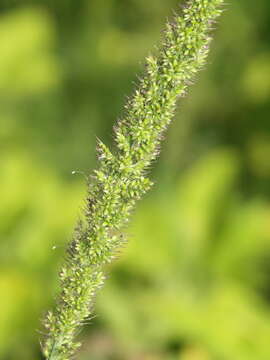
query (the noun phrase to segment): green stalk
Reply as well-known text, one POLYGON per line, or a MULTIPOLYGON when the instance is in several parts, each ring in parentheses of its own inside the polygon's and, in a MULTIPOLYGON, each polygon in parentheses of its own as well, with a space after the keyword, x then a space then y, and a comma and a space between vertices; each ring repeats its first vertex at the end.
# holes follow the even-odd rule
POLYGON ((115 126, 116 151, 112 153, 102 142, 98 142, 97 148, 99 167, 89 179, 85 210, 75 230, 72 241, 69 245, 65 263, 60 272, 61 290, 55 311, 48 313, 45 323, 48 333, 43 345, 43 352, 46 360, 68 360, 80 345, 75 339, 78 330, 93 313, 93 302, 98 289, 103 286, 105 266, 114 259, 124 242, 119 232, 126 224, 137 200, 153 185, 146 175, 146 171, 153 160, 157 157, 162 136, 173 117, 178 97, 184 96, 189 85, 205 63, 211 39, 210 34, 213 24, 221 13, 222 0, 189 0, 179 16, 175 16, 171 23, 167 23, 163 42, 157 56, 149 56, 146 60, 146 70, 133 97, 126 106, 126 117, 115 126))

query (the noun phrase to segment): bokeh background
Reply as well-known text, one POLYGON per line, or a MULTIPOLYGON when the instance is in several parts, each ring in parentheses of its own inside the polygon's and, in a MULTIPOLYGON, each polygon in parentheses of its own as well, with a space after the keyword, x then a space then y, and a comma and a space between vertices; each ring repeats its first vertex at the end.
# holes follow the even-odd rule
MULTIPOLYGON (((189 92, 189 96, 180 102, 178 112, 163 144, 161 157, 153 166, 152 177, 157 185, 138 205, 126 234, 130 240, 121 257, 108 271, 108 281, 96 299, 96 315, 80 335, 83 345, 78 360, 270 360, 270 54, 270 0, 240 0, 230 1, 216 32, 207 68, 189 92)), ((126 96, 130 95, 143 67, 144 58, 159 40, 166 19, 179 4, 179 0, 36 0, 30 1, 2 0, 0 4, 0 320, 0 360, 41 360, 39 341, 42 337, 40 321, 47 309, 53 306, 57 287, 57 272, 85 195, 84 174, 72 175, 73 169, 88 173, 96 165, 95 146, 97 136, 110 146, 112 142, 112 125, 117 118, 122 116, 126 96)))

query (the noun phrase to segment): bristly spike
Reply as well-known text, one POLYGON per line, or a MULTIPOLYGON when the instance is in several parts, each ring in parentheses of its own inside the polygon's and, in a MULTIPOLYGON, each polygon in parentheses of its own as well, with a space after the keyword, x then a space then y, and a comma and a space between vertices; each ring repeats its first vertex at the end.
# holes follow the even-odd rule
POLYGON ((114 128, 116 149, 113 154, 102 141, 97 140, 97 151, 99 168, 87 177, 88 191, 83 213, 75 229, 72 240, 66 252, 66 260, 60 273, 61 292, 55 310, 48 313, 44 323, 47 334, 43 342, 43 354, 47 360, 70 360, 80 345, 75 339, 81 327, 88 319, 93 317, 93 307, 96 293, 103 286, 105 266, 118 257, 119 251, 126 242, 120 230, 125 226, 138 199, 151 188, 152 183, 146 176, 149 168, 158 155, 161 141, 165 130, 172 120, 178 98, 186 95, 188 86, 192 84, 196 75, 206 62, 211 39, 209 35, 222 10, 223 0, 187 0, 179 15, 175 15, 174 20, 169 22, 164 32, 164 39, 159 49, 157 56, 149 55, 146 61, 145 76, 139 78, 137 89, 133 97, 127 101, 125 118, 119 121, 114 128))

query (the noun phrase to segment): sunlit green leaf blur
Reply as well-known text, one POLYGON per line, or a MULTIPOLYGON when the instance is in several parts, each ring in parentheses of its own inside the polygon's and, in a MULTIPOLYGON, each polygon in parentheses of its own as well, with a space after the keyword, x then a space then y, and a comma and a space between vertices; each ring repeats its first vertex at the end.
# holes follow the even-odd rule
MULTIPOLYGON (((122 234, 129 240, 118 259, 108 270, 108 278, 96 301, 96 315, 79 335, 84 343, 77 360, 270 360, 270 38, 270 1, 237 0, 227 5, 221 21, 217 26, 207 69, 201 73, 186 99, 181 100, 176 116, 163 144, 160 158, 151 169, 155 187, 139 204, 128 227, 122 234)), ((33 1, 3 0, 0 5, 0 292, 0 360, 42 360, 39 348, 42 331, 41 318, 54 303, 58 285, 58 271, 84 199, 86 187, 85 177, 95 166, 95 150, 97 138, 112 146, 112 128, 115 121, 124 114, 124 105, 142 72, 144 59, 159 41, 165 21, 179 5, 179 0, 85 0, 33 1)))

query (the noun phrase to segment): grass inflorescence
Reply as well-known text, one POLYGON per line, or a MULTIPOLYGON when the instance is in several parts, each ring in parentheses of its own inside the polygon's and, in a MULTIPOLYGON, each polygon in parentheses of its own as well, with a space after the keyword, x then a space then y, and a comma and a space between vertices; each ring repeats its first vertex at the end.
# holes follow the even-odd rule
POLYGON ((48 313, 45 322, 47 335, 43 343, 43 352, 46 360, 69 360, 80 345, 76 340, 77 331, 93 313, 93 304, 97 291, 102 287, 105 278, 104 274, 105 266, 115 258, 123 244, 124 239, 121 235, 121 229, 125 226, 136 203, 153 185, 147 174, 148 167, 158 155, 163 133, 173 118, 178 98, 184 96, 188 87, 193 81, 199 70, 204 66, 208 54, 212 27, 222 10, 223 0, 189 0, 182 8, 181 14, 175 16, 173 20, 167 23, 163 41, 156 56, 148 56, 144 75, 140 81, 134 95, 127 103, 125 117, 118 122, 114 129, 116 146, 113 152, 102 142, 98 140, 97 149, 99 167, 88 179, 88 187, 85 209, 78 222, 67 251, 65 262, 60 272, 61 289, 56 307, 53 312, 48 313))

